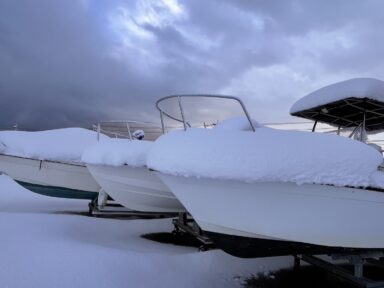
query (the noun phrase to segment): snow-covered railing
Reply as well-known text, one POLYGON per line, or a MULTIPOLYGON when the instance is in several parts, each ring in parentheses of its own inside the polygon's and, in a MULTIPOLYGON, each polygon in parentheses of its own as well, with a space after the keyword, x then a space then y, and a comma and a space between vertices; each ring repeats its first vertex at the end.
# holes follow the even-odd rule
POLYGON ((185 116, 182 101, 183 98, 199 98, 197 97, 211 98, 226 99, 233 100, 239 103, 251 127, 252 131, 255 131, 255 127, 244 104, 241 99, 237 97, 224 95, 198 94, 184 94, 182 95, 172 95, 160 98, 156 103, 156 108, 160 111, 161 124, 163 133, 165 133, 164 116, 181 123, 183 122, 184 130, 191 126, 188 122, 185 116), (168 99, 177 99, 180 113, 181 115, 181 119, 175 116, 170 114, 160 107, 160 103, 168 99))
MULTIPOLYGON (((293 131, 291 130, 301 131, 315 132, 330 134, 336 134, 345 137, 352 138, 358 133, 361 126, 344 128, 337 128, 324 123, 317 123, 320 124, 316 126, 316 130, 314 131, 313 126, 314 121, 304 121, 300 122, 263 122, 259 124, 271 128, 282 130, 288 130, 293 131)), ((367 138, 364 142, 368 144, 375 144, 380 146, 381 151, 384 151, 384 134, 381 134, 369 132, 366 134, 367 138), (379 136, 373 136, 377 134, 379 136)), ((357 139, 359 139, 361 135, 357 135, 357 139)))
POLYGON ((94 125, 93 126, 93 130, 97 131, 98 140, 101 132, 102 133, 115 138, 123 138, 132 140, 145 135, 146 140, 154 140, 163 134, 162 132, 162 128, 159 124, 152 122, 145 121, 125 120, 111 120, 107 121, 102 121, 94 125))
POLYGON ((0 127, 0 131, 10 131, 12 130, 16 131, 20 129, 18 129, 18 124, 17 124, 10 126, 6 127, 2 126, 0 127))

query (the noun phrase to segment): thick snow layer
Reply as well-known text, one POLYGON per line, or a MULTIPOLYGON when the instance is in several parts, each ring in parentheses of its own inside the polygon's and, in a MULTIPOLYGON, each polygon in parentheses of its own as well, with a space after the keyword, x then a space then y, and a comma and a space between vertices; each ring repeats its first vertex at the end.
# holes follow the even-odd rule
POLYGON ((382 171, 375 171, 371 176, 371 183, 370 185, 371 187, 382 188, 383 190, 384 186, 384 172, 382 171))
MULTIPOLYGON (((108 165, 115 166, 128 165, 134 167, 142 167, 146 165, 146 157, 153 144, 151 141, 138 140, 116 139, 112 138, 98 143, 86 148, 83 154, 81 160, 85 163, 100 165, 108 165)), ((246 117, 232 117, 221 122, 214 128, 219 131, 252 131, 249 123, 246 117)), ((263 127, 258 123, 252 119, 254 127, 263 127)))
POLYGON ((141 140, 114 139, 108 139, 108 141, 103 141, 91 146, 85 150, 82 156, 82 162, 91 164, 108 165, 116 166, 127 165, 134 167, 141 167, 145 166, 146 162, 146 157, 149 150, 152 146, 153 142, 141 140))
MULTIPOLYGON (((93 131, 81 128, 66 128, 60 129, 32 132, 18 131, 0 131, 0 153, 8 155, 24 157, 42 160, 49 160, 75 162, 80 162, 81 156, 85 148, 97 142, 97 133, 93 131)), ((101 139, 107 139, 107 136, 100 134, 101 139)))
MULTIPOLYGON (((225 130, 246 131, 253 131, 251 126, 247 118, 242 116, 238 116, 240 117, 235 117, 227 119, 224 120, 218 123, 215 127, 215 129, 220 130, 225 130)), ((251 118, 252 124, 253 124, 255 128, 259 127, 263 126, 256 121, 257 120, 252 119, 251 118)))
POLYGON ((379 80, 371 78, 356 78, 340 82, 327 86, 315 91, 300 99, 291 107, 290 112, 291 114, 323 105, 329 103, 351 97, 360 98, 367 98, 379 101, 384 102, 384 81, 379 80))
POLYGON ((159 243, 140 238, 142 234, 173 231, 171 219, 125 220, 88 217, 69 213, 88 210, 86 201, 62 199, 46 197, 29 192, 5 176, 0 176, 0 230, 2 231, 0 239, 1 254, 0 261, 0 287, 28 287, 32 288, 91 287, 99 288, 120 287, 242 287, 242 281, 253 274, 270 272, 278 269, 292 267, 292 257, 281 257, 257 259, 241 259, 230 256, 219 250, 199 252, 194 248, 159 243))
POLYGON ((173 175, 190 176, 238 180, 250 182, 263 181, 268 182, 272 181, 293 182, 300 184, 307 183, 359 186, 370 186, 370 176, 377 171, 378 166, 384 160, 379 152, 363 143, 336 135, 294 131, 286 131, 267 128, 259 128, 254 132, 232 131, 222 131, 202 129, 190 129, 186 131, 175 131, 162 136, 156 141, 147 158, 147 164, 150 168, 173 175))

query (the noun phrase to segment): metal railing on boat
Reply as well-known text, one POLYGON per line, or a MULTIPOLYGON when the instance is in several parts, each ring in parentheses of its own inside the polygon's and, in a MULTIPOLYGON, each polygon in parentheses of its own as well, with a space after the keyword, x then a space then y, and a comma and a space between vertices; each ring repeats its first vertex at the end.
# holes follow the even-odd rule
POLYGON ((252 131, 255 131, 255 127, 249 114, 244 104, 240 98, 233 96, 225 95, 203 94, 183 94, 179 95, 171 95, 160 98, 156 103, 156 107, 160 113, 161 125, 164 134, 165 133, 164 116, 165 116, 173 120, 178 122, 183 123, 184 130, 191 126, 187 120, 184 111, 184 107, 182 102, 183 98, 198 98, 225 99, 232 100, 236 102, 241 106, 242 110, 246 117, 251 127, 252 131), (160 106, 160 103, 170 99, 176 99, 177 101, 181 117, 181 118, 170 114, 170 112, 166 112, 165 109, 160 106))

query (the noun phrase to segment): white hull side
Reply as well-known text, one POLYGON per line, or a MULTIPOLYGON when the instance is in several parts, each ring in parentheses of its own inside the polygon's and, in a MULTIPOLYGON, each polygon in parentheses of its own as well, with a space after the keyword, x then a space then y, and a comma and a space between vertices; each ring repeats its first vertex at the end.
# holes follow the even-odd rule
POLYGON ((158 173, 159 176, 184 205, 203 229, 207 231, 230 235, 267 239, 291 241, 327 246, 357 248, 384 248, 384 197, 384 193, 374 191, 324 185, 297 185, 293 183, 247 183, 236 181, 174 176, 158 173))
POLYGON ((118 167, 103 165, 95 165, 87 164, 88 169, 92 175, 100 185, 104 191, 120 204, 128 208, 136 211, 151 212, 184 212, 185 209, 175 196, 170 191, 157 176, 155 173, 143 167, 135 168, 127 166, 118 166, 118 167))
POLYGON ((90 192, 95 192, 95 198, 100 188, 100 187, 90 174, 85 165, 59 162, 47 161, 4 155, 0 155, 0 171, 6 174, 15 180, 37 185, 59 187, 76 190, 90 192))

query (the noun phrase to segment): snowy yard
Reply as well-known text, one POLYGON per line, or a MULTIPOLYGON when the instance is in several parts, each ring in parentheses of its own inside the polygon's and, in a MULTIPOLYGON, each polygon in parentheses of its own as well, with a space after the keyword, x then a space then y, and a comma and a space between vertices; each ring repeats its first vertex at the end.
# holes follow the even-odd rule
POLYGON ((233 257, 218 250, 199 252, 195 248, 163 244, 140 238, 142 234, 172 231, 171 219, 151 220, 124 220, 95 218, 72 214, 69 212, 84 212, 88 210, 86 201, 52 198, 38 195, 24 189, 3 174, 0 178, 0 235, 0 287, 155 287, 241 287, 244 280, 253 274, 272 271, 292 265, 292 257, 282 257, 247 260, 233 257))

